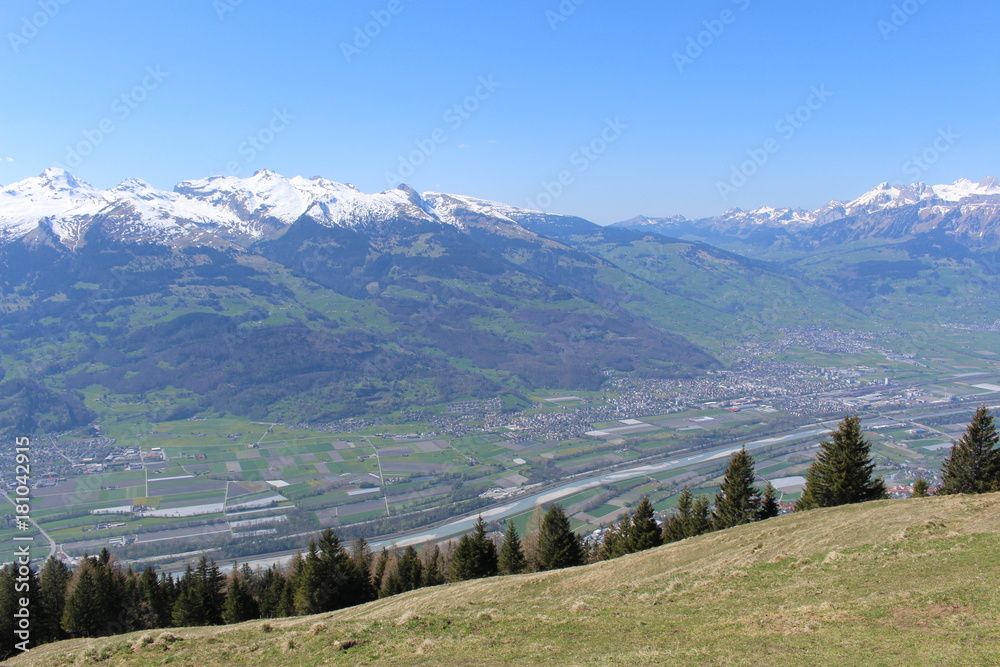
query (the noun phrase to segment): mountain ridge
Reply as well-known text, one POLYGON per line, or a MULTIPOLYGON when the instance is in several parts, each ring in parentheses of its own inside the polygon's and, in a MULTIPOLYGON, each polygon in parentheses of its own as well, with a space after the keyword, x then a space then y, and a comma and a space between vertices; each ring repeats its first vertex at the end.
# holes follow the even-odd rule
POLYGON ((637 216, 614 224, 615 226, 674 235, 704 235, 710 239, 737 239, 767 246, 777 239, 793 240, 807 246, 834 239, 840 242, 878 238, 894 238, 932 233, 943 233, 974 249, 1000 247, 1000 182, 995 176, 987 176, 977 183, 963 177, 950 184, 930 186, 922 182, 905 185, 893 185, 883 182, 858 197, 846 202, 834 200, 815 210, 763 206, 747 211, 738 208, 730 209, 716 216, 692 219, 677 215, 662 217, 637 216))

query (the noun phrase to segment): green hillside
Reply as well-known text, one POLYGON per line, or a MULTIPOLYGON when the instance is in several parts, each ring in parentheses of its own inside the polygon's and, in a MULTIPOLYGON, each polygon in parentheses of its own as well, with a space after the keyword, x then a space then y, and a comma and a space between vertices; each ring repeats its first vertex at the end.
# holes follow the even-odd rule
POLYGON ((44 646, 9 661, 10 666, 109 665, 251 665, 288 666, 338 664, 446 665, 545 664, 647 665, 652 664, 894 665, 995 664, 1000 660, 1000 494, 876 502, 797 514, 702 536, 612 561, 567 570, 467 582, 421 590, 338 612, 285 620, 257 621, 235 626, 154 631, 94 640, 75 640, 44 646))

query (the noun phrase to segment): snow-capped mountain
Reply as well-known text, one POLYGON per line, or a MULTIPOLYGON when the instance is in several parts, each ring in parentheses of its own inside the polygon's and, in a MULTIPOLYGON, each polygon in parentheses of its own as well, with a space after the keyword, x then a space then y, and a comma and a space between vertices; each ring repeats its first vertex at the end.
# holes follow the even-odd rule
POLYGON ((98 190, 61 169, 48 169, 40 175, 8 186, 0 193, 0 245, 37 236, 52 239, 73 250, 85 242, 87 231, 97 228, 119 241, 157 243, 180 247, 190 245, 245 247, 254 242, 276 235, 304 216, 327 227, 368 227, 404 221, 449 225, 463 230, 467 224, 487 226, 513 236, 536 235, 519 226, 513 214, 537 213, 473 198, 436 193, 422 196, 406 185, 374 194, 363 193, 352 185, 339 183, 323 178, 285 177, 264 169, 247 178, 219 176, 181 182, 171 191, 158 190, 138 178, 129 178, 110 190, 98 190))
POLYGON ((49 168, 37 177, 25 179, 0 190, 0 244, 5 244, 13 240, 50 231, 69 247, 76 247, 82 240, 83 233, 92 221, 92 217, 111 203, 108 194, 78 180, 64 170, 49 168))
POLYGON ((763 207, 748 211, 731 209, 718 216, 693 220, 678 216, 662 218, 637 217, 615 225, 635 229, 647 229, 667 234, 682 235, 700 231, 715 236, 768 242, 780 237, 829 238, 846 241, 868 238, 893 238, 939 231, 974 247, 990 247, 1000 244, 1000 181, 990 175, 977 183, 963 178, 951 184, 935 185, 920 183, 905 185, 882 183, 855 199, 845 202, 835 200, 816 210, 763 207))

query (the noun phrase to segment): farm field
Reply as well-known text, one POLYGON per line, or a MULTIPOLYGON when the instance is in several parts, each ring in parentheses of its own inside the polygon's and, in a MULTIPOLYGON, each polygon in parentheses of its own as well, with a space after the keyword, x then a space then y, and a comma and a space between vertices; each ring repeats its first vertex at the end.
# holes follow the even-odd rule
MULTIPOLYGON (((778 410, 750 408, 738 412, 708 408, 598 423, 583 438, 519 440, 516 432, 486 433, 455 438, 432 434, 426 423, 410 423, 393 430, 377 424, 341 434, 230 418, 160 422, 137 434, 135 427, 108 427, 107 436, 116 439, 111 452, 129 450, 137 463, 108 463, 98 472, 71 475, 36 491, 33 509, 39 524, 69 557, 76 557, 108 547, 124 559, 165 560, 193 549, 209 549, 221 559, 303 546, 311 533, 332 525, 347 536, 373 536, 411 525, 409 517, 447 518, 457 511, 470 511, 517 496, 551 481, 686 451, 729 440, 738 443, 748 429, 788 418, 778 410)), ((697 495, 713 496, 728 457, 717 457, 683 469, 673 469, 560 498, 579 531, 591 532, 616 520, 646 495, 659 511, 668 511, 685 485, 697 495)), ((904 488, 919 474, 933 475, 963 423, 926 428, 903 424, 880 426, 869 432, 876 458, 888 482, 904 488)), ((781 502, 790 507, 801 491, 800 482, 819 437, 778 442, 757 455, 758 475, 776 481, 781 502)), ((84 440, 69 447, 82 459, 108 458, 112 453, 87 449, 84 440)), ((530 511, 509 519, 526 524, 530 511)))

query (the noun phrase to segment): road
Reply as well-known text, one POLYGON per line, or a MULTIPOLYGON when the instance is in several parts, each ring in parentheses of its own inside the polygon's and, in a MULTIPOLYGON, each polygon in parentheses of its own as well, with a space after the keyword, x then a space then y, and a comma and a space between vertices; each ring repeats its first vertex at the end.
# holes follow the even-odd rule
MULTIPOLYGON (((49 543, 49 552, 45 560, 55 555, 58 547, 54 539, 45 531, 41 528, 42 527, 29 516, 25 518, 30 522, 49 543)), ((5 491, 1 492, 5 499, 13 505, 15 505, 15 503, 5 491)))

